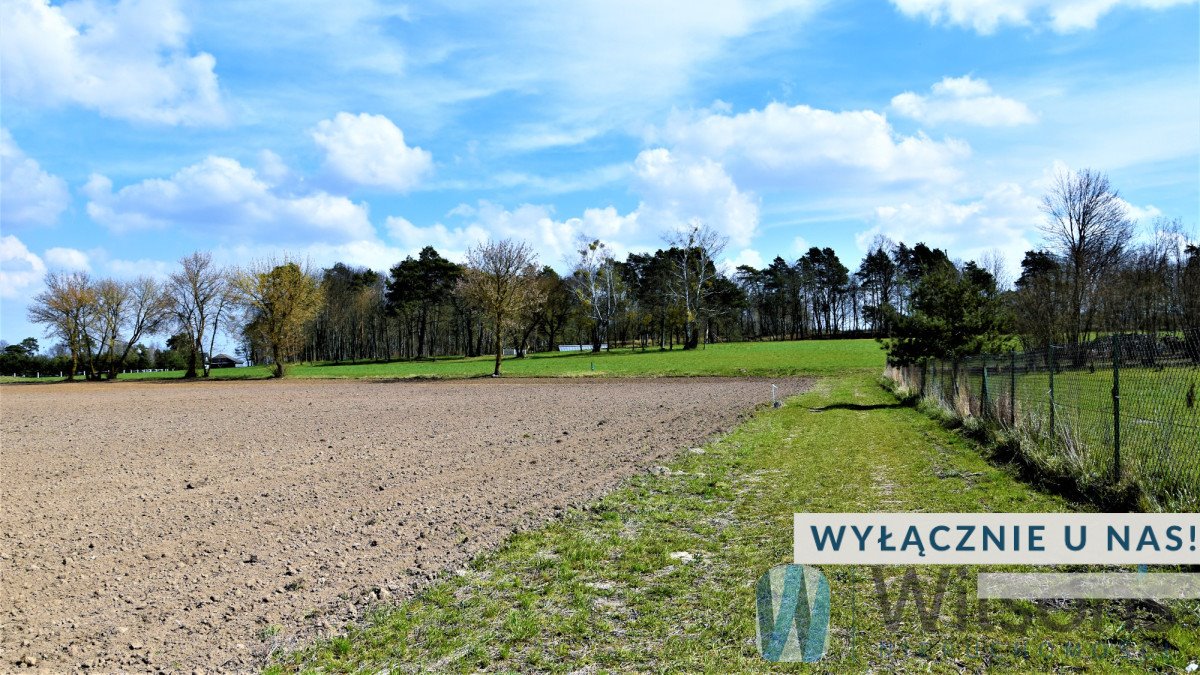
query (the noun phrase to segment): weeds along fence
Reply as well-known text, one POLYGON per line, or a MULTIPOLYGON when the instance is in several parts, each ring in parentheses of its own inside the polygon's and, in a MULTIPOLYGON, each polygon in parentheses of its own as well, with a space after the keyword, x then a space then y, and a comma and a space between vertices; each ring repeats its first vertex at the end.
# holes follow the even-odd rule
POLYGON ((1136 484, 1148 510, 1200 511, 1200 330, 1180 335, 1113 334, 1083 344, 1028 351, 981 355, 955 360, 932 360, 911 366, 889 367, 887 375, 900 387, 965 424, 1000 433, 1030 465, 1058 479, 1069 479, 1086 491, 1108 492, 1136 484))

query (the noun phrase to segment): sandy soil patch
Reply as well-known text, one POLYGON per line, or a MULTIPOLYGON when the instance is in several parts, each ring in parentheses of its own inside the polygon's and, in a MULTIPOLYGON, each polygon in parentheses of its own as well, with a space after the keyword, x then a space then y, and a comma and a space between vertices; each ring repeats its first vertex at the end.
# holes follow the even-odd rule
MULTIPOLYGON (((406 597, 440 573, 455 569, 516 529, 542 522, 728 428, 770 397, 769 380, 715 379, 493 380, 382 383, 322 381, 86 384, 0 387, 0 671, 21 667, 101 670, 247 670, 261 665, 269 648, 331 632, 373 602, 406 597)), ((783 395, 798 393, 805 381, 778 381, 783 395)))

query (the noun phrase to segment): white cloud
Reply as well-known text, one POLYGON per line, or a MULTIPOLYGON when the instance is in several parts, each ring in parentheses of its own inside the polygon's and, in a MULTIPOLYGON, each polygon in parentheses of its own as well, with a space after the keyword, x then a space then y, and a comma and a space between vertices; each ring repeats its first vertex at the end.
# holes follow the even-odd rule
MULTIPOLYGON (((805 16, 823 3, 818 0, 670 0, 648 3, 637 0, 587 0, 569 3, 465 3, 464 12, 486 12, 490 30, 473 32, 467 39, 454 35, 438 35, 439 48, 453 44, 464 58, 464 77, 455 91, 480 90, 485 96, 510 91, 519 96, 542 96, 551 122, 534 144, 568 142, 584 130, 641 124, 647 109, 656 109, 685 90, 707 61, 729 57, 730 42, 752 33, 769 40, 771 28, 805 16)), ((445 81, 445 72, 438 70, 430 84, 445 81)))
POLYGON ((529 241, 544 264, 568 266, 574 262, 581 239, 599 238, 607 244, 618 259, 632 251, 653 250, 664 245, 663 235, 701 222, 728 236, 732 245, 745 248, 758 230, 758 205, 755 197, 741 191, 719 164, 708 159, 686 160, 675 157, 668 149, 660 148, 641 152, 634 165, 634 189, 642 197, 636 209, 624 214, 612 206, 585 209, 581 216, 559 219, 551 205, 523 204, 513 209, 482 199, 476 205, 461 204, 446 215, 462 223, 451 226, 441 223, 421 227, 400 216, 389 217, 384 225, 390 237, 403 251, 414 252, 424 245, 432 245, 447 257, 460 260, 468 247, 484 240, 511 238, 529 241))
POLYGON ((1037 224, 1041 222, 1040 200, 1016 183, 1004 183, 971 200, 956 202, 934 197, 876 207, 873 216, 874 226, 855 235, 856 243, 861 251, 866 252, 875 237, 881 234, 895 241, 913 245, 921 241, 932 247, 943 248, 953 257, 978 260, 992 249, 999 250, 1005 261, 1015 267, 1023 257, 1024 252, 1034 247, 1032 240, 1037 224))
POLYGON ((89 256, 82 251, 76 249, 63 247, 54 247, 44 251, 44 260, 48 267, 58 269, 87 271, 91 270, 89 256))
POLYGON ((403 259, 405 255, 414 255, 419 249, 412 251, 386 245, 375 239, 364 239, 332 244, 319 241, 288 253, 297 259, 307 261, 319 268, 330 267, 339 262, 354 266, 362 266, 384 273, 403 259))
POLYGON ((0 127, 0 221, 7 227, 30 224, 43 225, 53 224, 70 203, 70 196, 64 180, 43 170, 37 161, 25 155, 17 145, 6 128, 0 127))
POLYGON ((29 289, 41 283, 47 269, 42 259, 32 252, 15 236, 7 235, 0 238, 0 298, 19 299, 27 298, 29 289))
POLYGON ((747 248, 739 251, 738 253, 728 260, 727 271, 734 270, 739 266, 746 265, 759 269, 765 268, 766 264, 761 255, 757 250, 747 248))
POLYGON ((449 259, 460 262, 465 260, 465 253, 468 248, 491 237, 491 233, 484 227, 474 224, 463 227, 450 228, 440 222, 426 227, 418 227, 403 217, 391 216, 386 219, 385 228, 391 240, 399 244, 399 249, 406 255, 414 255, 425 246, 433 246, 440 254, 449 259))
POLYGON ((112 182, 106 177, 94 174, 83 189, 88 198, 87 211, 95 221, 118 233, 144 229, 161 229, 176 225, 198 233, 247 238, 259 236, 269 240, 286 242, 315 237, 348 240, 374 238, 374 230, 368 218, 368 206, 320 191, 304 195, 282 194, 254 171, 229 158, 210 156, 201 162, 184 168, 167 179, 150 179, 113 191, 112 182))
POLYGON ((635 162, 635 188, 643 197, 637 211, 637 222, 644 227, 656 228, 660 232, 680 230, 702 222, 728 236, 733 246, 747 246, 756 233, 759 215, 758 200, 740 190, 721 165, 708 158, 691 160, 678 157, 664 147, 641 152, 635 162))
MULTIPOLYGON (((1039 177, 1030 183, 1030 187, 1040 194, 1045 195, 1052 193, 1055 189, 1061 176, 1073 174, 1075 170, 1067 163, 1060 159, 1056 159, 1042 171, 1039 177)), ((1127 213, 1128 218, 1136 223, 1147 224, 1155 218, 1164 215, 1160 209, 1153 205, 1138 206, 1122 198, 1118 197, 1117 201, 1122 205, 1127 213)))
POLYGON ((986 127, 999 126, 1014 126, 1036 122, 1036 117, 1023 102, 995 95, 986 81, 968 76, 956 78, 947 77, 932 86, 932 94, 928 96, 907 92, 898 95, 891 100, 891 107, 900 114, 927 124, 954 122, 986 127))
POLYGON ((143 258, 133 260, 119 259, 112 259, 107 262, 107 267, 110 273, 119 278, 133 278, 141 276, 148 276, 163 280, 176 270, 179 265, 174 261, 167 261, 143 258))
POLYGON ((709 112, 698 116, 674 114, 661 134, 674 151, 684 155, 709 158, 720 162, 741 182, 744 178, 754 184, 772 184, 789 187, 831 185, 867 181, 878 183, 913 180, 924 182, 950 182, 960 175, 954 163, 970 155, 970 148, 965 142, 954 139, 936 141, 922 134, 907 136, 896 133, 883 114, 869 110, 836 112, 799 105, 789 107, 780 103, 771 103, 764 108, 733 115, 709 112))
POLYGON ((793 238, 792 245, 792 250, 799 256, 801 256, 809 250, 812 246, 807 239, 801 236, 797 236, 793 238))
POLYGON ((1131 220, 1144 224, 1158 217, 1163 215, 1163 211, 1152 205, 1141 207, 1133 204, 1123 199, 1118 199, 1124 206, 1131 220))
POLYGON ((341 178, 361 185, 384 188, 404 192, 416 186, 422 178, 432 170, 432 156, 427 150, 406 145, 403 133, 393 122, 383 115, 361 114, 357 116, 340 111, 333 120, 320 121, 312 134, 314 141, 326 151, 326 166, 341 178))
POLYGON ((273 185, 280 185, 291 177, 291 171, 279 155, 270 150, 263 149, 259 154, 259 164, 258 173, 268 182, 273 185))
POLYGON ((391 240, 407 255, 412 255, 425 245, 431 245, 450 260, 463 261, 469 247, 488 240, 507 239, 523 240, 531 245, 542 263, 565 269, 574 263, 581 239, 599 238, 607 244, 618 259, 631 251, 662 246, 658 232, 639 226, 640 211, 622 214, 612 207, 586 209, 580 217, 556 219, 553 207, 546 205, 524 204, 512 209, 482 199, 476 205, 460 204, 446 215, 459 223, 451 225, 438 222, 428 226, 419 226, 402 217, 388 217, 385 227, 391 240))
POLYGON ((1047 24, 1055 31, 1061 33, 1094 28, 1101 17, 1118 7, 1161 9, 1177 5, 1188 4, 1196 0, 892 0, 893 4, 903 13, 911 17, 924 17, 934 24, 945 24, 971 28, 982 34, 990 34, 1003 25, 1027 26, 1033 24, 1047 24))
POLYGON ((4 96, 39 104, 74 104, 93 109, 106 116, 153 123, 199 125, 225 122, 226 116, 214 70, 215 58, 206 52, 190 54, 187 49, 188 23, 173 1, 122 0, 111 6, 93 2, 74 2, 53 6, 45 0, 11 0, 0 4, 0 21, 5 27, 0 56, 4 96))

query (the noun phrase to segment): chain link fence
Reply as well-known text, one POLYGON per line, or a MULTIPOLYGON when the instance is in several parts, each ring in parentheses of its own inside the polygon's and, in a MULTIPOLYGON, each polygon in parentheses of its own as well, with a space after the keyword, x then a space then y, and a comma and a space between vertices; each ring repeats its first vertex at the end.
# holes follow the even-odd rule
POLYGON ((1121 485, 1125 481, 1137 482, 1151 510, 1200 511, 1200 366, 1200 330, 1174 334, 1112 334, 1081 344, 1029 351, 979 355, 955 360, 929 360, 923 364, 888 368, 888 376, 901 387, 968 423, 1006 430, 1019 442, 1020 450, 1034 466, 1068 476, 1084 488, 1121 485))

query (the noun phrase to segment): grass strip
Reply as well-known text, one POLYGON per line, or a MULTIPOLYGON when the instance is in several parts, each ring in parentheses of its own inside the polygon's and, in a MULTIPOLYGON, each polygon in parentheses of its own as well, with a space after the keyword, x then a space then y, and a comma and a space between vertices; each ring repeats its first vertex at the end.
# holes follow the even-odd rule
MULTIPOLYGON (((1179 671, 1200 654, 1200 602, 1114 604, 1065 606, 1005 601, 980 607, 974 596, 976 568, 839 566, 824 569, 832 586, 831 640, 826 658, 818 664, 770 664, 760 659, 755 645, 754 582, 771 566, 791 561, 791 513, 876 511, 1053 512, 1076 510, 1079 506, 1033 489, 1004 469, 990 465, 969 443, 911 408, 903 407, 868 374, 826 379, 779 410, 764 410, 727 436, 678 459, 666 471, 638 476, 601 500, 534 531, 516 534, 504 545, 403 603, 380 606, 342 635, 277 657, 266 672, 435 671, 843 672, 848 671, 916 672, 1179 671), (924 588, 923 603, 910 596, 903 610, 895 612, 904 585, 924 588), (947 591, 941 607, 932 607, 934 586, 944 581, 947 591), (880 585, 889 601, 880 603, 880 585)), ((1030 568, 994 567, 992 571, 1017 571, 1030 568)))

